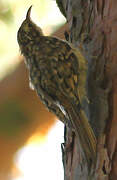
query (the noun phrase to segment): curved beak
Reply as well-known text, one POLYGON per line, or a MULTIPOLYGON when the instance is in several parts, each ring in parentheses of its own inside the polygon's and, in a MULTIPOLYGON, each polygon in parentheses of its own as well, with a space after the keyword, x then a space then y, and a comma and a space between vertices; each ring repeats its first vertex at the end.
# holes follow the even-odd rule
POLYGON ((30 17, 32 6, 33 5, 31 5, 28 10, 26 15, 26 19, 29 19, 30 21, 30 17))

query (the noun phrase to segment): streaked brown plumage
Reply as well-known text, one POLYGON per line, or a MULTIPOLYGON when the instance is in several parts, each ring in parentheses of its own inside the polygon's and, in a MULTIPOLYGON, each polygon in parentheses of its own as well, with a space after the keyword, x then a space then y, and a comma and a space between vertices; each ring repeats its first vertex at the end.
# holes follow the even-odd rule
POLYGON ((84 58, 81 54, 78 49, 75 48, 70 44, 65 41, 59 39, 54 37, 48 36, 44 36, 42 30, 34 24, 30 18, 31 6, 28 10, 26 18, 23 22, 20 28, 19 28, 17 37, 19 45, 21 52, 25 58, 26 63, 29 71, 30 76, 30 80, 34 88, 42 101, 50 111, 52 111, 58 118, 64 122, 70 121, 72 124, 76 134, 80 140, 80 142, 85 153, 87 160, 94 160, 96 156, 96 140, 93 132, 88 122, 88 120, 81 106, 81 102, 86 98, 86 90, 85 92, 86 78, 87 64, 84 58))

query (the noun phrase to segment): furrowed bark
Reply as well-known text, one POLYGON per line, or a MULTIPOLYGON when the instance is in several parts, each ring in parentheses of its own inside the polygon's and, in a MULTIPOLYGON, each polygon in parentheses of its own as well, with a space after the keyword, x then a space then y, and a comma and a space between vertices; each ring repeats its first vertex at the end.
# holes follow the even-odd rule
POLYGON ((88 66, 87 83, 86 87, 89 101, 88 105, 83 106, 88 117, 88 119, 97 139, 97 157, 96 166, 90 166, 86 163, 82 148, 79 141, 79 146, 76 145, 78 140, 74 134, 69 127, 66 127, 65 132, 65 142, 63 148, 63 160, 65 176, 65 180, 79 180, 86 180, 90 179, 95 180, 113 180, 117 179, 117 142, 117 104, 116 106, 117 98, 117 73, 117 34, 116 36, 117 29, 117 25, 116 21, 117 17, 117 5, 116 0, 93 0, 95 1, 87 0, 64 0, 62 4, 62 9, 64 8, 69 29, 67 33, 67 39, 77 47, 79 48, 88 61, 88 66))

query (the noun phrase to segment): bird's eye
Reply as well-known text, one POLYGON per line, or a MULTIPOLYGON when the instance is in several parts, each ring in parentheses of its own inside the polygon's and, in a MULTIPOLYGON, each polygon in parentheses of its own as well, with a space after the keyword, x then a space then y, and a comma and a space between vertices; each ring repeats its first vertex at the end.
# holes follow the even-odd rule
POLYGON ((29 22, 28 26, 31 28, 32 26, 29 22))

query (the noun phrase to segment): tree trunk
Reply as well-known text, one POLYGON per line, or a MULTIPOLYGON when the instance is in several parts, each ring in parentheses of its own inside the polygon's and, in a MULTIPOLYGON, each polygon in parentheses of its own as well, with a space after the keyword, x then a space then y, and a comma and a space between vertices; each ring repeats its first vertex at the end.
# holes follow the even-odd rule
POLYGON ((116 79, 117 71, 117 49, 117 1, 115 0, 68 0, 56 0, 59 7, 61 11, 66 17, 69 27, 69 31, 66 35, 67 40, 79 48, 82 53, 88 61, 88 65, 87 82, 86 87, 89 104, 84 108, 91 126, 97 139, 97 159, 95 164, 89 165, 84 159, 82 152, 82 148, 78 142, 77 138, 69 127, 65 127, 65 141, 62 145, 64 172, 65 180, 116 180, 117 178, 117 114, 117 104, 116 106, 117 98, 117 77, 116 79))

